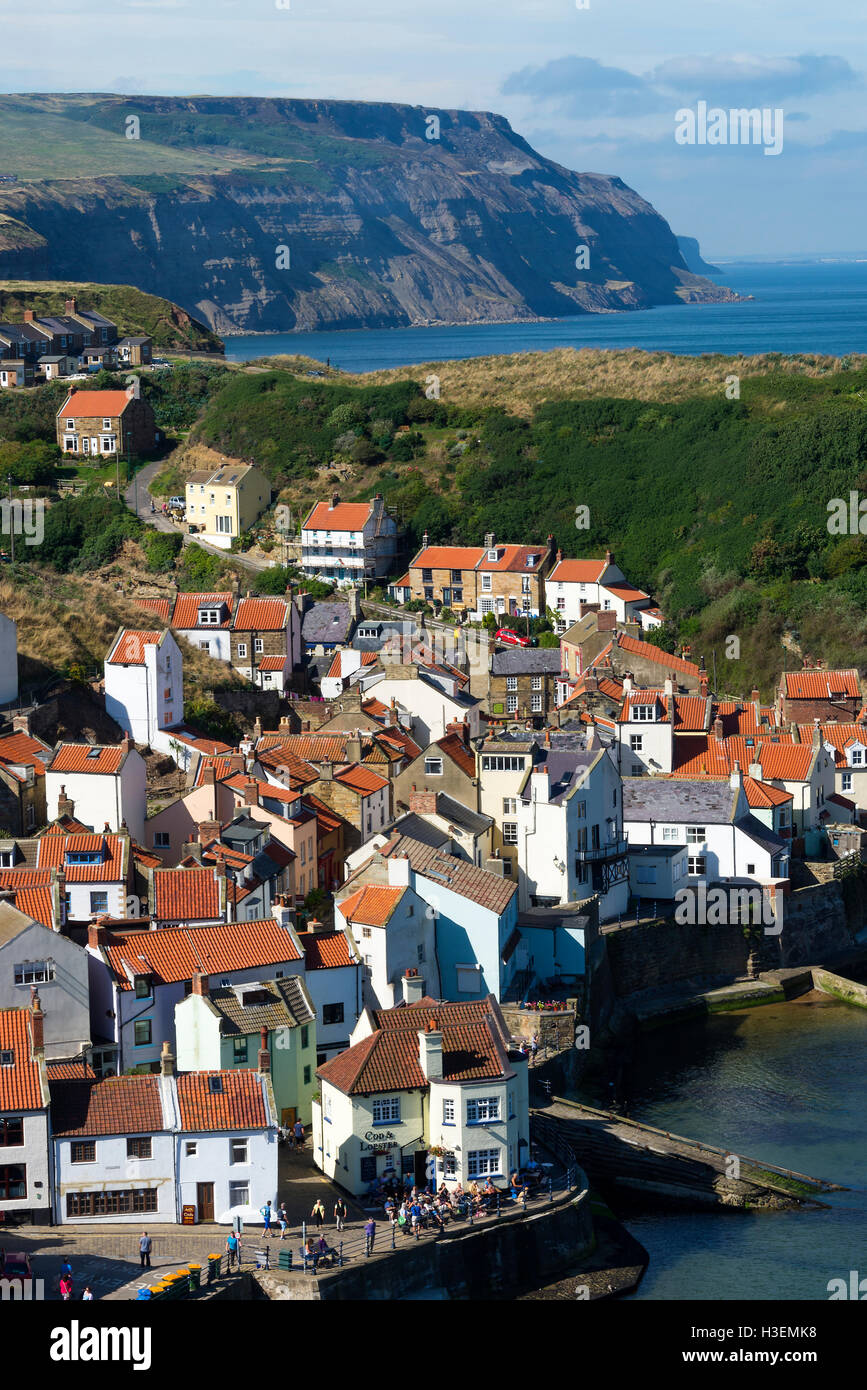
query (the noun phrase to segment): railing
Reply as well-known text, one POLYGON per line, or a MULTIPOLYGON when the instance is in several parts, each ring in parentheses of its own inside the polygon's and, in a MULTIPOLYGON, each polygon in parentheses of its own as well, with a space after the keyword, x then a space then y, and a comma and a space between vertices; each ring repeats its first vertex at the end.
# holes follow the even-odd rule
POLYGON ((580 849, 575 851, 576 862, 598 862, 613 858, 621 857, 627 853, 628 847, 628 840, 625 838, 609 842, 607 845, 593 847, 589 849, 580 849))

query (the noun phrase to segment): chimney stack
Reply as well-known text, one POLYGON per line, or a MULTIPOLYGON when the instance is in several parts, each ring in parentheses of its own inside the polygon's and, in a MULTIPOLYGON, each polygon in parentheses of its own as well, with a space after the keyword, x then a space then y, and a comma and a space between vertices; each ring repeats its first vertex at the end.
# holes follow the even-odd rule
POLYGON ((244 800, 244 804, 250 806, 258 806, 260 803, 260 792, 259 785, 255 778, 250 777, 245 784, 243 794, 244 800))
POLYGON ((260 1075, 266 1075, 270 1073, 271 1067, 270 1053, 267 1046, 268 1036, 268 1031, 264 1026, 260 1032, 260 1048, 258 1052, 258 1071, 260 1075))
POLYGON ((71 818, 74 816, 75 803, 66 795, 65 785, 61 785, 60 791, 57 804, 57 813, 58 817, 67 816, 71 818))
POLYGON ((175 1059, 168 1040, 164 1040, 162 1046, 160 1058, 160 1072, 163 1077, 171 1077, 174 1073, 175 1059))
POLYGON ((737 791, 743 786, 743 777, 740 766, 739 761, 735 759, 730 775, 730 785, 733 790, 737 791))
POLYGON ((33 323, 34 319, 34 311, 31 309, 25 309, 23 312, 23 321, 26 323, 33 323))
POLYGON ((713 735, 715 740, 719 742, 724 740, 723 722, 721 718, 718 714, 713 723, 713 735))
POLYGON ((77 303, 76 298, 70 298, 65 301, 65 314, 69 316, 75 315, 77 311, 77 303))
POLYGON ((191 993, 203 997, 209 997, 209 976, 201 972, 197 972, 193 974, 191 985, 191 993))
POLYGON ((330 509, 334 509, 338 506, 340 502, 340 495, 336 492, 332 494, 331 505, 330 509))
POLYGON ((419 1043, 419 1061, 422 1072, 429 1081, 435 1081, 442 1080, 443 1076, 442 1033, 439 1029, 435 1015, 428 1023, 426 1029, 418 1033, 419 1043))
POLYGON ((222 826, 219 821, 213 819, 203 821, 198 825, 199 841, 202 846, 219 838, 222 826))
POLYGON ((104 923, 104 916, 90 922, 88 926, 88 946, 95 948, 104 948, 107 937, 107 929, 104 923))
POLYGON ((44 1017, 40 999, 36 989, 31 987, 31 1025, 33 1054, 44 1053, 44 1017))
POLYGON ((436 799, 437 795, 435 791, 425 791, 419 792, 414 790, 409 795, 409 810, 420 815, 436 814, 436 799))
POLYGON ((416 968, 406 970, 401 980, 403 1002, 408 1005, 420 1002, 424 994, 424 980, 419 974, 416 968))
POLYGON ((13 717, 12 723, 13 731, 19 733, 30 735, 31 731, 30 724, 30 718, 29 714, 20 714, 13 717))

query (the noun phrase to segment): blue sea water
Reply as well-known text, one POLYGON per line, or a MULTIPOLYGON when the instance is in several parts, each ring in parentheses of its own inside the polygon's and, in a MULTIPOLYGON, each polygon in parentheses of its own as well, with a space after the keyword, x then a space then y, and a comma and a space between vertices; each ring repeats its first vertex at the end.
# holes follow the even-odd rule
POLYGON ((714 280, 754 299, 731 304, 674 305, 633 312, 582 315, 531 324, 485 324, 455 327, 380 329, 234 336, 226 340, 226 358, 237 361, 282 353, 303 354, 355 373, 426 362, 565 347, 620 348, 634 347, 690 355, 713 353, 813 352, 836 355, 867 351, 867 259, 860 261, 726 264, 714 280))

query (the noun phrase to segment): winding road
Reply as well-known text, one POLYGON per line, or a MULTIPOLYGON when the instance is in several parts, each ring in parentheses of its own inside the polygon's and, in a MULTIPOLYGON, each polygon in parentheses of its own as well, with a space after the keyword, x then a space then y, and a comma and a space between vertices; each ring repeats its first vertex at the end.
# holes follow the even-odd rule
POLYGON ((184 545, 194 544, 206 551, 231 561, 254 572, 260 572, 270 567, 270 562, 251 559, 219 548, 188 534, 183 526, 178 525, 162 513, 149 490, 151 483, 164 466, 163 459, 147 464, 137 472, 134 479, 125 490, 124 499, 127 507, 137 515, 141 521, 160 531, 180 534, 184 545), (151 513, 151 503, 157 505, 157 510, 151 513))

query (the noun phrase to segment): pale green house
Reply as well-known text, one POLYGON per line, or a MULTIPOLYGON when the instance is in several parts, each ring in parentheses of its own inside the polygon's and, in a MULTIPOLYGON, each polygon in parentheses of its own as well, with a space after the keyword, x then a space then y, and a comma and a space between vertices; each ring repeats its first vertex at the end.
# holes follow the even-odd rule
POLYGON ((208 977, 199 975, 194 978, 192 992, 174 1007, 178 1071, 257 1069, 259 1052, 264 1046, 270 1053, 271 1079, 281 1125, 290 1125, 299 1117, 306 1126, 311 1123, 313 1094, 319 1089, 316 1079, 316 1014, 303 979, 297 976, 274 980, 211 987, 208 977))

